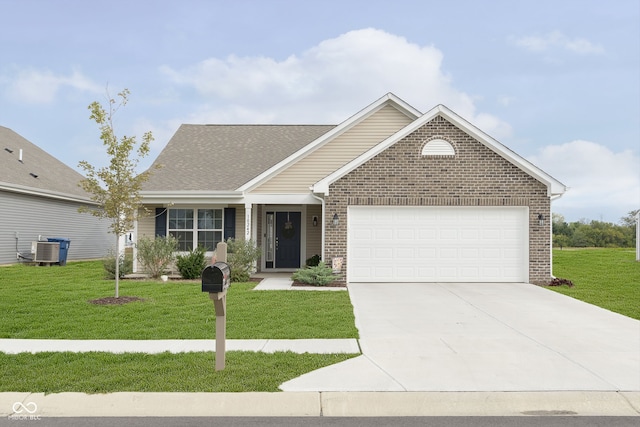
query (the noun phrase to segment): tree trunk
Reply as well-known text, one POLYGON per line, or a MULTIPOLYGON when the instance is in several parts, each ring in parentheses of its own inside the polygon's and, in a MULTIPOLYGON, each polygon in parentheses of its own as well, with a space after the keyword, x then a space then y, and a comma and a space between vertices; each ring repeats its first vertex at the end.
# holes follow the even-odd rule
POLYGON ((119 273, 120 275, 119 268, 120 253, 119 242, 119 237, 116 233, 116 238, 115 253, 116 257, 115 262, 116 260, 115 271, 115 298, 119 298, 119 273))

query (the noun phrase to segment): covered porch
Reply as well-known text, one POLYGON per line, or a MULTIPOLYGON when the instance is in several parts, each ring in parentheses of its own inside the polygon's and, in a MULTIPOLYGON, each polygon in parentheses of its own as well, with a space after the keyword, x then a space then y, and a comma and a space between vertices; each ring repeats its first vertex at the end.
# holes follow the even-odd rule
POLYGON ((265 200, 251 201, 244 197, 216 197, 184 194, 173 194, 170 199, 165 195, 154 200, 147 195, 133 234, 134 242, 143 237, 154 237, 171 235, 179 241, 179 252, 187 252, 198 246, 206 247, 207 256, 211 256, 218 242, 230 239, 253 240, 260 249, 261 255, 256 266, 257 273, 288 273, 304 267, 309 259, 315 257, 323 259, 325 225, 332 220, 324 215, 322 199, 311 197, 297 198, 292 201, 290 196, 271 197, 265 200))

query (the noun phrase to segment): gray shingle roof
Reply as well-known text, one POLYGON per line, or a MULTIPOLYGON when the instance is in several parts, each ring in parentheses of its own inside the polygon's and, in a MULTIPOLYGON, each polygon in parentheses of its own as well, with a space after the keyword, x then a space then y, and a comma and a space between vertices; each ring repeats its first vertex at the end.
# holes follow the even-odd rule
POLYGON ((182 124, 153 164, 162 164, 162 168, 154 170, 149 181, 144 184, 143 191, 233 191, 335 127, 334 125, 200 125, 182 124))
POLYGON ((0 184, 15 188, 31 191, 50 193, 77 198, 88 199, 88 194, 77 185, 84 178, 81 174, 38 147, 9 128, 0 126, 0 184), (18 160, 22 148, 22 163, 18 160))

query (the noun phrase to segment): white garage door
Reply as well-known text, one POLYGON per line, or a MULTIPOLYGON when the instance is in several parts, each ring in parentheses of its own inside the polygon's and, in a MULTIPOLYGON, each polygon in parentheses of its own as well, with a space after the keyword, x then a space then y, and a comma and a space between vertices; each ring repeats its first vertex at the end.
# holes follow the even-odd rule
POLYGON ((349 282, 528 282, 528 208, 518 207, 404 207, 356 206, 348 209, 348 234, 347 273, 349 282))

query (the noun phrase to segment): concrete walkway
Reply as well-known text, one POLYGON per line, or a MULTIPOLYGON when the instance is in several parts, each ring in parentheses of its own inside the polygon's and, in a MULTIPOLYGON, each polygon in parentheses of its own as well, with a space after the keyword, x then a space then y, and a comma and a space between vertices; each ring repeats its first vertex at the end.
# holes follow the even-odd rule
POLYGON ((279 277, 268 277, 263 279, 254 289, 259 291, 264 290, 287 290, 310 291, 346 291, 347 287, 333 287, 311 286, 293 286, 293 281, 287 276, 283 277, 279 277))

